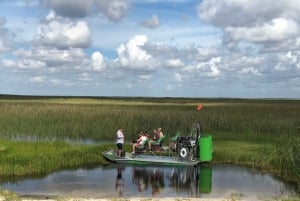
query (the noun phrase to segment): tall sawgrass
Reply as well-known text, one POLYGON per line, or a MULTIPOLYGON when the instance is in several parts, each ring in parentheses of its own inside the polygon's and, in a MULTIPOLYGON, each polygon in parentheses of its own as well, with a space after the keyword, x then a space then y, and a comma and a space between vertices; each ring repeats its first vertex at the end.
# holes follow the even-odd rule
POLYGON ((67 168, 78 167, 86 165, 99 164, 105 162, 101 156, 101 152, 106 147, 93 146, 78 144, 71 144, 63 142, 24 142, 16 141, 0 140, 0 144, 5 145, 5 150, 0 153, 0 162, 1 160, 0 169, 0 176, 15 176, 15 177, 27 175, 43 175, 62 168, 67 168))
MULTIPOLYGON (((60 98, 31 97, 27 98, 1 97, 0 102, 0 137, 6 139, 34 141, 39 143, 52 141, 56 142, 52 146, 58 146, 57 141, 71 140, 75 142, 85 141, 99 143, 115 141, 115 133, 118 127, 125 127, 126 143, 135 139, 140 130, 150 131, 154 128, 161 127, 168 138, 172 136, 178 131, 189 134, 192 123, 200 121, 202 132, 214 135, 214 161, 240 163, 264 168, 290 180, 300 183, 299 169, 300 159, 300 141, 300 100, 258 100, 236 99, 203 99, 163 98, 60 98), (203 108, 200 112, 196 110, 198 103, 203 103, 203 108)), ((51 156, 30 156, 26 158, 22 152, 11 157, 9 164, 13 165, 26 163, 29 158, 40 157, 40 161, 57 161, 51 156)), ((0 156, 9 149, 0 144, 0 156)), ((74 152, 74 157, 80 154, 80 149, 74 152)), ((70 160, 70 166, 80 164, 70 160)), ((66 146, 66 151, 74 148, 66 146)), ((20 166, 17 172, 23 172, 20 166)), ((36 164, 35 169, 42 166, 36 164)), ((48 152, 44 149, 41 153, 48 152)), ((13 171, 6 167, 7 171, 13 171)))
POLYGON ((263 100, 259 103, 252 100, 235 100, 230 103, 227 101, 223 103, 218 100, 200 100, 189 99, 185 102, 181 99, 146 99, 126 100, 68 99, 49 99, 48 101, 44 99, 32 101, 28 100, 2 100, 0 106, 0 136, 11 138, 29 137, 32 139, 64 139, 69 138, 75 140, 82 140, 91 139, 96 141, 109 140, 114 139, 116 129, 120 126, 124 127, 127 137, 134 138, 140 129, 151 131, 153 128, 162 127, 167 134, 174 134, 178 130, 185 132, 189 132, 190 127, 193 122, 200 122, 205 132, 216 133, 231 133, 259 135, 270 135, 270 139, 283 134, 295 135, 299 133, 300 121, 300 103, 293 101, 271 101, 263 100), (203 110, 197 112, 196 107, 200 101, 204 106, 203 110))

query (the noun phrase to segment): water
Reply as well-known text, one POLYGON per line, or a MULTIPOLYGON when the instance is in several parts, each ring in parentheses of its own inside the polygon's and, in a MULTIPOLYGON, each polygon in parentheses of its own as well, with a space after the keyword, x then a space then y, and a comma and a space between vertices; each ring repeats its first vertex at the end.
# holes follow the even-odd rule
POLYGON ((124 166, 110 165, 106 167, 99 167, 92 169, 84 169, 61 171, 56 172, 43 178, 35 179, 27 179, 13 182, 1 181, 2 187, 18 193, 23 196, 40 196, 44 197, 61 196, 65 196, 87 198, 107 198, 119 196, 122 197, 175 197, 222 198, 229 198, 236 197, 248 200, 263 200, 271 198, 298 196, 294 188, 288 184, 283 182, 269 174, 259 172, 248 168, 230 165, 219 165, 211 167, 160 167, 156 166, 152 167, 140 166, 124 166))

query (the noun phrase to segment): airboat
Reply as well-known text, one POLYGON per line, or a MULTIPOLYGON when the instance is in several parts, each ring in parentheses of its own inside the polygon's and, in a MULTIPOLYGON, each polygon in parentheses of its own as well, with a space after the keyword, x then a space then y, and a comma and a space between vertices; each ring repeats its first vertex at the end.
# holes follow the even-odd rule
POLYGON ((208 134, 200 134, 200 123, 194 123, 191 129, 191 133, 187 135, 182 135, 178 132, 174 137, 169 138, 169 146, 164 146, 161 144, 159 144, 155 151, 148 151, 142 150, 134 154, 123 151, 121 157, 117 156, 116 150, 111 149, 102 153, 103 157, 107 160, 114 163, 128 164, 151 165, 158 165, 181 166, 196 166, 201 163, 208 162, 212 161, 212 136, 208 134))

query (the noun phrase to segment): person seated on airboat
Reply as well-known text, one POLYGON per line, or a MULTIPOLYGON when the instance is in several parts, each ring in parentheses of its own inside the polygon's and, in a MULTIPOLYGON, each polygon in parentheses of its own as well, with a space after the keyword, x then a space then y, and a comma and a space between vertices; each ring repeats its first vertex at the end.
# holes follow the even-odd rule
POLYGON ((132 154, 135 154, 136 153, 136 149, 140 148, 143 149, 147 146, 145 145, 148 140, 148 138, 147 133, 140 132, 138 136, 138 138, 134 144, 133 142, 132 149, 132 154))
POLYGON ((152 151, 153 146, 154 147, 158 147, 159 149, 162 144, 162 140, 164 139, 164 135, 161 128, 156 129, 158 130, 154 129, 153 133, 153 137, 151 141, 150 139, 148 142, 148 147, 149 151, 152 151))

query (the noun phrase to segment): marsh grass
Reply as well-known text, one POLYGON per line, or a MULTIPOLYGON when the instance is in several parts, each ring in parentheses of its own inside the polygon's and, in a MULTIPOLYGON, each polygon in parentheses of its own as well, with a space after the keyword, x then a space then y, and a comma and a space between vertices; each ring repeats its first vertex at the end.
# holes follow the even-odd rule
POLYGON ((6 141, 0 140, 0 144, 6 144, 7 149, 5 154, 0 154, 0 159, 1 163, 0 168, 1 176, 8 176, 39 175, 45 174, 62 168, 66 168, 79 167, 85 165, 96 163, 100 163, 104 162, 101 156, 101 149, 99 146, 79 145, 75 145, 69 144, 62 142, 28 142, 10 141, 6 141))
POLYGON ((152 130, 152 128, 160 126, 164 128, 166 134, 172 135, 178 130, 184 133, 188 133, 192 121, 200 121, 203 127, 205 132, 214 134, 215 140, 220 140, 234 138, 241 136, 243 140, 259 141, 260 139, 277 142, 280 136, 288 134, 297 135, 297 125, 299 125, 299 107, 295 104, 289 105, 288 101, 283 102, 257 103, 248 102, 234 103, 216 103, 210 102, 206 103, 202 112, 195 112, 195 106, 197 102, 184 104, 182 101, 178 103, 167 103, 144 102, 140 101, 118 101, 112 100, 110 105, 108 100, 103 101, 91 100, 56 99, 52 100, 33 103, 29 101, 10 102, 5 105, 1 105, 6 112, 1 119, 1 135, 16 138, 22 136, 29 136, 33 139, 41 140, 62 139, 70 138, 75 140, 86 139, 90 138, 96 141, 113 140, 115 131, 118 126, 125 126, 127 139, 135 138, 137 133, 141 130, 152 130))
POLYGON ((191 124, 197 121, 201 123, 202 132, 213 135, 214 147, 214 162, 226 162, 251 165, 273 172, 277 175, 300 184, 299 166, 300 162, 300 135, 299 131, 300 123, 300 100, 276 100, 216 99, 152 98, 93 98, 31 97, 1 97, 0 102, 0 138, 8 140, 0 142, 0 153, 1 161, 5 159, 8 165, 1 163, 1 174, 28 174, 28 168, 35 171, 29 174, 38 174, 59 168, 75 166, 86 163, 99 162, 103 160, 100 156, 101 150, 107 148, 105 144, 101 145, 81 145, 75 142, 90 141, 95 143, 114 142, 116 129, 120 126, 125 127, 126 142, 130 151, 129 143, 135 138, 140 130, 151 132, 153 128, 162 127, 167 137, 166 143, 178 131, 184 134, 190 133, 191 124), (196 110, 198 103, 203 103, 203 108, 200 112, 196 110), (74 145, 63 143, 67 140, 74 141, 74 145))
POLYGON ((184 103, 184 99, 136 99, 113 100, 83 99, 56 99, 12 100, 1 100, 0 109, 0 136, 10 138, 23 139, 30 136, 30 139, 43 140, 43 139, 52 140, 71 139, 75 141, 79 141, 83 139, 88 139, 96 141, 109 140, 114 139, 114 134, 118 126, 124 127, 128 139, 132 140, 140 130, 146 130, 150 131, 155 127, 163 127, 165 132, 171 135, 178 130, 185 133, 189 132, 190 127, 192 122, 199 121, 203 127, 205 132, 216 133, 248 134, 255 135, 270 135, 270 138, 276 136, 283 134, 290 134, 294 135, 298 132, 297 128, 300 124, 299 115, 300 106, 293 101, 265 101, 258 102, 246 100, 234 100, 230 103, 228 100, 223 103, 218 100, 204 100, 203 104, 204 106, 203 110, 199 112, 196 111, 196 105, 202 100, 188 99, 184 103))

